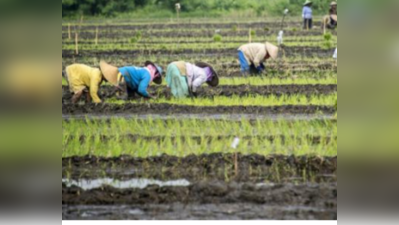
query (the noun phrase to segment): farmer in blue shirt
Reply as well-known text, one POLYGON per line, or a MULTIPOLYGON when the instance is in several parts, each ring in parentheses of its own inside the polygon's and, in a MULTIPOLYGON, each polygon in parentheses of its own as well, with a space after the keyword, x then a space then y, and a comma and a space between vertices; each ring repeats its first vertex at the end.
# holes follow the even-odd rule
POLYGON ((307 0, 304 4, 302 15, 304 22, 304 29, 307 30, 312 29, 312 8, 311 8, 313 3, 311 1, 307 0))
POLYGON ((146 98, 156 98, 149 94, 147 90, 151 82, 158 84, 162 84, 162 68, 153 63, 149 61, 145 62, 145 67, 137 67, 131 66, 118 68, 101 61, 100 66, 101 70, 105 76, 111 84, 117 87, 117 90, 126 93, 128 98, 132 97, 136 94, 146 98))

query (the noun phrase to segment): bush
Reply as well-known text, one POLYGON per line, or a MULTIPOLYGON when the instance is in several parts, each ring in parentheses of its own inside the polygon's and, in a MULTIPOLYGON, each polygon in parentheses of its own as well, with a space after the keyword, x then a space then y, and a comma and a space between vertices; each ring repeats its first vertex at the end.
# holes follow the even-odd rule
POLYGON ((222 42, 222 36, 219 34, 215 34, 213 37, 213 41, 216 42, 222 42))
POLYGON ((140 41, 142 37, 142 33, 141 31, 137 31, 134 37, 130 39, 130 43, 134 44, 140 41))
POLYGON ((252 36, 250 37, 255 37, 256 35, 256 30, 251 30, 250 35, 252 36))
POLYGON ((326 41, 330 41, 332 38, 332 34, 330 32, 326 32, 324 35, 324 40, 326 41))
POLYGON ((238 30, 238 29, 237 25, 233 25, 232 27, 232 31, 235 32, 239 31, 238 30))
POLYGON ((324 39, 324 41, 322 47, 324 49, 329 49, 333 48, 332 35, 330 32, 328 32, 323 35, 324 39))

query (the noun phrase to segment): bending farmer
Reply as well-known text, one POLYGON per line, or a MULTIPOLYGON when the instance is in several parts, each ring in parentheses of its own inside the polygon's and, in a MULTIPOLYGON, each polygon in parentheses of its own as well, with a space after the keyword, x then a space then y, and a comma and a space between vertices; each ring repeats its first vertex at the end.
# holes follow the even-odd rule
POLYGON ((179 62, 174 62, 168 65, 166 76, 166 81, 169 88, 170 88, 173 95, 178 98, 182 98, 190 96, 197 97, 197 90, 202 84, 207 83, 209 86, 214 87, 218 86, 219 82, 219 79, 217 74, 211 65, 201 62, 194 64, 189 63, 182 61, 177 61, 179 62))
POLYGON ((242 45, 238 50, 238 54, 241 67, 241 74, 245 75, 255 70, 257 74, 261 74, 265 69, 264 62, 270 58, 275 59, 278 57, 278 53, 279 49, 271 43, 267 42, 265 44, 259 43, 254 43, 242 45))
POLYGON ((86 93, 87 102, 91 102, 92 99, 94 103, 101 103, 101 99, 98 96, 98 91, 99 87, 105 78, 99 68, 93 68, 86 65, 80 64, 74 64, 66 67, 65 75, 69 85, 70 91, 74 93, 74 95, 72 98, 72 104, 76 104, 84 93, 86 93))
POLYGON ((135 93, 139 95, 146 98, 156 98, 149 94, 147 90, 151 82, 158 84, 162 84, 162 68, 153 63, 149 61, 145 62, 145 67, 137 67, 131 66, 118 68, 107 63, 101 60, 100 66, 102 71, 104 75, 110 83, 117 87, 117 90, 128 95, 125 97, 129 98, 134 97, 135 93))
POLYGON ((325 16, 323 20, 323 26, 326 28, 331 29, 335 29, 337 26, 337 2, 333 1, 334 2, 331 2, 329 11, 329 15, 325 16))

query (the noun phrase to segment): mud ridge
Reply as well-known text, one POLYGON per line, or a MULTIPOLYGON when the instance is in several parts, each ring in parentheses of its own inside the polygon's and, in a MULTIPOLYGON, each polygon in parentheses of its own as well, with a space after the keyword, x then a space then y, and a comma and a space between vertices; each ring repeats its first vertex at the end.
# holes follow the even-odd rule
POLYGON ((165 155, 143 158, 137 158, 126 155, 111 158, 107 157, 91 156, 79 156, 67 157, 62 159, 62 169, 63 177, 80 178, 97 178, 105 176, 103 175, 120 179, 125 179, 141 177, 164 180, 167 179, 186 179, 193 182, 215 179, 223 181, 252 182, 262 182, 266 180, 279 183, 286 182, 291 182, 295 180, 303 182, 337 182, 337 157, 299 156, 270 155, 266 156, 254 154, 247 155, 237 154, 238 166, 239 170, 237 172, 234 167, 235 155, 231 154, 213 153, 214 154, 190 155, 181 157, 175 156, 165 155), (128 171, 134 171, 130 173, 125 173, 128 171))
POLYGON ((124 113, 125 114, 163 114, 167 115, 184 114, 280 114, 284 113, 291 114, 313 114, 318 113, 331 114, 335 114, 335 107, 331 106, 300 105, 270 106, 271 107, 253 106, 223 106, 205 107, 191 106, 168 104, 137 104, 127 103, 122 105, 105 103, 101 104, 93 104, 77 105, 69 104, 62 102, 62 115, 80 115, 84 114, 103 115, 124 113))

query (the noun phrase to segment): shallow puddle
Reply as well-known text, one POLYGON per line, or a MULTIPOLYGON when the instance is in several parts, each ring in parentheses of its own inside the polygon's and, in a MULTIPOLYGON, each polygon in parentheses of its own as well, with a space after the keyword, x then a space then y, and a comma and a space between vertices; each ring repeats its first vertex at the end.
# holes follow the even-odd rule
POLYGON ((98 188, 105 185, 111 186, 115 188, 123 189, 128 188, 136 188, 143 189, 151 185, 157 185, 161 187, 166 186, 189 186, 190 182, 184 179, 177 180, 163 181, 150 179, 146 179, 142 178, 138 179, 123 180, 123 181, 110 178, 105 178, 101 179, 88 180, 86 179, 76 180, 62 179, 62 183, 66 184, 68 186, 77 186, 85 190, 89 190, 98 188))

